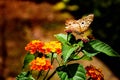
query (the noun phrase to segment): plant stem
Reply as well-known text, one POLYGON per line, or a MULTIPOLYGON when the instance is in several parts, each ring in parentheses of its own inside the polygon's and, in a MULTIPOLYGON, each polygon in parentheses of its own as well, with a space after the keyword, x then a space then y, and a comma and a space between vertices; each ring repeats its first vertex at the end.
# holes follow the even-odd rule
POLYGON ((45 80, 50 70, 51 69, 49 69, 46 74, 44 78, 42 79, 45 80))
MULTIPOLYGON (((53 55, 55 53, 52 53, 51 60, 51 65, 52 65, 54 60, 53 55)), ((51 69, 49 69, 46 74, 44 78, 42 79, 45 80, 50 70, 51 69)))
POLYGON ((51 66, 53 64, 54 58, 53 57, 54 53, 52 53, 51 60, 51 66))
POLYGON ((42 71, 39 71, 38 75, 36 80, 38 80, 40 76, 42 71))
POLYGON ((56 72, 56 70, 54 70, 54 72, 49 76, 47 80, 49 80, 53 77, 56 72))
POLYGON ((58 63, 60 67, 60 63, 56 57, 56 60, 58 63))

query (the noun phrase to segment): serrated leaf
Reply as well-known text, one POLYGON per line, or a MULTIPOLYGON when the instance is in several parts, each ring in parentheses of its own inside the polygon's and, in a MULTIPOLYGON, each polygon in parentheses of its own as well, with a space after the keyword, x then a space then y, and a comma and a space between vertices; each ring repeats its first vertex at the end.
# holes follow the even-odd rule
POLYGON ((86 80, 86 74, 85 70, 83 66, 77 63, 73 63, 75 64, 70 64, 65 67, 66 66, 62 66, 58 68, 57 67, 57 72, 59 76, 61 79, 62 80, 86 80))
POLYGON ((99 40, 93 40, 88 43, 94 50, 95 50, 103 53, 109 56, 113 56, 118 57, 119 56, 120 58, 120 55, 115 51, 107 44, 99 40))
POLYGON ((29 53, 25 56, 23 68, 25 68, 35 57, 35 55, 29 53))
POLYGON ((59 34, 55 35, 55 36, 60 42, 64 44, 65 43, 67 42, 67 35, 63 34, 59 34))

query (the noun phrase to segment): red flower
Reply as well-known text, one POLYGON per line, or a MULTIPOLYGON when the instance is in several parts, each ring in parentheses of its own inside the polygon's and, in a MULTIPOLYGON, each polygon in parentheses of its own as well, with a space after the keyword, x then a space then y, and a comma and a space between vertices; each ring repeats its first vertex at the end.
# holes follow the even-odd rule
POLYGON ((32 54, 36 53, 37 51, 40 52, 44 53, 44 48, 43 50, 44 43, 42 41, 38 40, 34 40, 30 42, 30 44, 29 42, 25 48, 25 50, 30 52, 32 54))
POLYGON ((104 80, 104 78, 103 74, 102 74, 100 69, 96 69, 95 67, 91 65, 92 66, 88 66, 85 68, 87 71, 86 75, 89 76, 91 76, 89 77, 93 79, 91 80, 104 80))

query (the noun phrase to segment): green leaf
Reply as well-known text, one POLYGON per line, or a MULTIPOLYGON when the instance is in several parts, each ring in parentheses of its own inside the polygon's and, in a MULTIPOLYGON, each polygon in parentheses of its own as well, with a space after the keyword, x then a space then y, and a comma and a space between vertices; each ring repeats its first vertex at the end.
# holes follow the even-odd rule
POLYGON ((67 43, 67 35, 63 34, 59 34, 55 35, 55 36, 60 42, 64 44, 65 43, 67 43))
POLYGON ((92 57, 98 54, 100 52, 96 52, 92 53, 84 50, 81 51, 85 54, 80 58, 83 60, 92 60, 92 57))
POLYGON ((85 45, 83 45, 83 41, 79 41, 78 44, 81 48, 82 47, 85 45))
POLYGON ((69 58, 74 51, 79 47, 79 45, 71 46, 72 45, 63 44, 62 49, 62 54, 64 62, 66 63, 69 58))
POLYGON ((83 46, 83 42, 81 41, 76 41, 74 36, 72 34, 68 34, 68 36, 64 34, 58 34, 54 36, 62 43, 62 57, 64 61, 64 63, 66 63, 70 57, 73 52, 74 54, 74 52, 78 47, 83 46))
POLYGON ((99 52, 101 52, 109 56, 111 56, 120 57, 120 55, 115 51, 107 44, 104 43, 104 42, 97 40, 93 40, 88 43, 94 50, 95 50, 99 52))
POLYGON ((92 57, 98 54, 100 52, 97 52, 91 53, 84 50, 82 52, 89 57, 92 57))
POLYGON ((74 35, 70 33, 69 35, 68 33, 67 40, 71 45, 76 43, 76 40, 74 35))
POLYGON ((88 61, 92 60, 92 58, 87 56, 88 55, 83 55, 81 58, 81 60, 90 60, 88 61))
POLYGON ((62 80, 86 80, 86 74, 85 70, 83 66, 77 63, 73 63, 75 64, 70 64, 66 66, 62 66, 57 68, 57 72, 59 76, 61 79, 62 80))
POLYGON ((79 60, 81 57, 79 55, 75 55, 77 56, 74 56, 72 60, 79 60))
POLYGON ((23 68, 25 68, 34 58, 35 60, 35 55, 29 53, 25 56, 24 63, 23 68))
POLYGON ((30 71, 26 72, 21 72, 16 78, 16 80, 36 80, 32 77, 32 73, 31 75, 30 71))

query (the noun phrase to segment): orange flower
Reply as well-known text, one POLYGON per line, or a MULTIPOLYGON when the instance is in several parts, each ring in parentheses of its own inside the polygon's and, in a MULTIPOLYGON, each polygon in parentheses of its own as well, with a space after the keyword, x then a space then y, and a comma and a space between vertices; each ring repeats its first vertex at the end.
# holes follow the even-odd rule
POLYGON ((47 53, 54 52, 58 54, 62 53, 61 52, 61 43, 57 41, 53 41, 49 42, 46 42, 44 47, 42 48, 45 49, 46 54, 47 53))
POLYGON ((57 41, 45 42, 45 43, 41 41, 37 40, 34 40, 30 42, 30 44, 29 42, 25 48, 25 50, 31 52, 29 53, 33 54, 37 52, 42 52, 43 54, 47 54, 51 52, 53 52, 59 54, 61 53, 61 43, 57 41))
POLYGON ((89 76, 91 76, 89 77, 93 79, 91 80, 104 80, 104 78, 103 74, 102 74, 100 69, 96 69, 95 67, 91 65, 92 66, 88 66, 85 68, 87 71, 86 75, 89 76))
POLYGON ((26 51, 30 51, 31 54, 33 54, 37 52, 38 51, 39 52, 43 52, 44 54, 44 49, 42 48, 44 45, 44 43, 42 41, 38 40, 34 40, 30 42, 30 44, 29 42, 25 48, 26 51))
POLYGON ((51 66, 50 61, 46 60, 45 57, 40 58, 38 57, 30 63, 30 69, 33 70, 38 70, 38 71, 51 69, 52 68, 52 64, 51 66))

